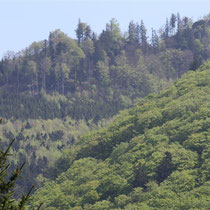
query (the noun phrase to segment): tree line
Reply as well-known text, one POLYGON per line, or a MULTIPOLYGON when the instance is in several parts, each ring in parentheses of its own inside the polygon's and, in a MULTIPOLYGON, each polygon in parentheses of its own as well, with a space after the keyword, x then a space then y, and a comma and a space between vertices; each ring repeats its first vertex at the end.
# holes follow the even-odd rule
POLYGON ((106 26, 104 30, 98 35, 93 31, 89 25, 79 20, 76 30, 76 40, 69 37, 63 32, 58 29, 54 31, 50 32, 48 39, 38 42, 32 43, 29 47, 18 53, 9 52, 4 56, 0 62, 1 105, 2 107, 0 115, 4 116, 7 112, 7 118, 12 116, 15 109, 18 117, 27 118, 21 110, 21 105, 30 114, 30 107, 36 106, 35 111, 41 114, 35 114, 32 118, 48 118, 50 114, 45 114, 43 108, 44 104, 49 101, 53 104, 50 108, 55 110, 56 116, 60 117, 65 116, 70 114, 73 118, 80 119, 102 118, 111 116, 119 110, 130 106, 136 98, 145 96, 152 92, 157 92, 174 80, 178 78, 190 69, 195 69, 208 59, 210 55, 209 38, 210 22, 209 15, 198 21, 194 22, 189 18, 185 17, 181 18, 179 14, 172 14, 170 18, 166 20, 165 26, 158 31, 152 29, 151 38, 148 37, 148 32, 142 19, 139 24, 131 21, 128 27, 128 31, 123 35, 116 19, 112 19, 106 26), (64 102, 69 111, 59 110, 64 102), (100 109, 104 104, 106 111, 100 115, 100 109), (29 102, 33 99, 40 102, 35 105, 29 102), (15 98, 14 102, 9 105, 10 98, 15 98), (98 114, 94 114, 96 109, 98 114), (113 109, 114 113, 109 111, 113 109))

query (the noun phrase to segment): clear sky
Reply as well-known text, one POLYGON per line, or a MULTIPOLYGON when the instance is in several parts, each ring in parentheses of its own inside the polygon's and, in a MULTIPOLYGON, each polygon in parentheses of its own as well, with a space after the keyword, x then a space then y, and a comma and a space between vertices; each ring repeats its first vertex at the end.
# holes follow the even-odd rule
POLYGON ((181 17, 185 16, 193 18, 194 21, 210 13, 210 0, 59 0, 0 0, 0 59, 6 51, 13 51, 17 52, 28 46, 34 41, 39 41, 48 38, 49 32, 56 29, 60 29, 71 37, 75 39, 75 30, 80 17, 82 22, 85 22, 90 25, 93 30, 98 34, 103 30, 111 18, 116 18, 120 25, 122 32, 126 31, 128 27, 128 23, 132 20, 139 23, 142 18, 149 32, 151 28, 158 29, 164 25, 166 18, 170 17, 171 13, 180 13, 181 17))

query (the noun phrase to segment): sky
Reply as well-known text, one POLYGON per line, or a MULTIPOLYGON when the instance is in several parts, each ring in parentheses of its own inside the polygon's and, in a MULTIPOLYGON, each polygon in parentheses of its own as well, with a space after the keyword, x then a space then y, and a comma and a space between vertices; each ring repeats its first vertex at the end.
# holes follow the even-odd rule
POLYGON ((210 13, 210 0, 59 0, 0 0, 0 24, 1 28, 0 35, 0 59, 8 51, 12 51, 17 52, 29 46, 32 42, 47 39, 50 31, 60 29, 71 37, 75 39, 75 31, 79 17, 83 23, 84 22, 91 26, 91 29, 98 34, 100 34, 110 20, 114 17, 119 22, 122 33, 127 32, 129 21, 139 22, 143 20, 146 27, 150 32, 152 27, 157 30, 164 25, 166 18, 170 18, 171 14, 179 12, 181 17, 186 16, 191 18, 195 21, 210 13))

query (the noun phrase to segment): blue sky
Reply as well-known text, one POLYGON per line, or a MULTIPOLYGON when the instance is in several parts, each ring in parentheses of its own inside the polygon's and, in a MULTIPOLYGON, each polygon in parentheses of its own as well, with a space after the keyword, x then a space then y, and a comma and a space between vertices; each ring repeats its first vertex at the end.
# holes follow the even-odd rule
POLYGON ((179 12, 182 17, 185 16, 193 18, 194 21, 202 17, 210 12, 210 0, 76 0, 24 0, 0 0, 0 21, 1 25, 0 42, 0 59, 6 51, 13 51, 17 52, 28 46, 34 41, 39 41, 48 38, 49 32, 56 29, 60 29, 73 38, 75 38, 75 31, 79 17, 84 22, 88 23, 94 31, 98 34, 103 30, 111 18, 117 18, 123 33, 127 30, 129 21, 140 22, 142 18, 149 32, 151 28, 158 29, 164 24, 167 17, 170 17, 171 13, 175 13, 179 12))

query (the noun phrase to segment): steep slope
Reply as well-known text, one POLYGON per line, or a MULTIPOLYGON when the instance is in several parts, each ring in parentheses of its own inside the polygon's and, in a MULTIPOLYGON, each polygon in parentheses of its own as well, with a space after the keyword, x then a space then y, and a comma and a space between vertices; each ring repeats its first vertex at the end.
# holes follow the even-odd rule
MULTIPOLYGON (((133 29, 127 31, 128 36, 122 36, 118 22, 113 18, 108 24, 106 28, 98 37, 91 33, 82 39, 77 36, 77 40, 71 38, 59 30, 52 31, 46 40, 32 43, 29 47, 18 53, 7 53, 0 62, 0 118, 4 119, 3 124, 0 128, 0 135, 3 147, 8 146, 8 140, 15 138, 14 150, 16 154, 12 166, 19 162, 26 162, 24 173, 26 180, 20 182, 20 188, 27 192, 33 182, 37 184, 36 178, 42 181, 42 174, 53 173, 48 171, 66 147, 71 147, 85 132, 105 125, 107 121, 121 110, 132 106, 138 98, 146 96, 150 93, 158 92, 192 68, 195 69, 210 57, 210 21, 210 16, 206 16, 201 20, 193 23, 190 18, 181 18, 177 13, 176 24, 172 26, 166 21, 166 27, 159 35, 153 30, 152 41, 147 40, 146 29, 142 20, 141 24, 130 22, 128 28, 133 29), (141 37, 144 33, 146 39, 143 44, 141 37), (139 32, 139 27, 145 30, 139 32)), ((105 149, 110 150, 111 145, 107 145, 105 149)), ((80 22, 77 26, 87 25, 80 22)), ((107 157, 111 151, 107 151, 107 157)), ((58 173, 64 169, 58 169, 58 173)), ((96 148, 101 149, 99 144, 96 148)), ((66 170, 68 166, 64 164, 66 170)))
POLYGON ((155 209, 208 209, 210 205, 210 112, 210 61, 202 66, 195 72, 189 72, 186 74, 173 85, 159 94, 153 94, 139 101, 137 105, 133 108, 128 110, 122 111, 108 127, 92 133, 83 137, 79 143, 59 160, 55 166, 57 170, 58 178, 46 181, 43 187, 37 190, 30 205, 30 208, 37 206, 39 202, 44 202, 44 209, 155 209))

